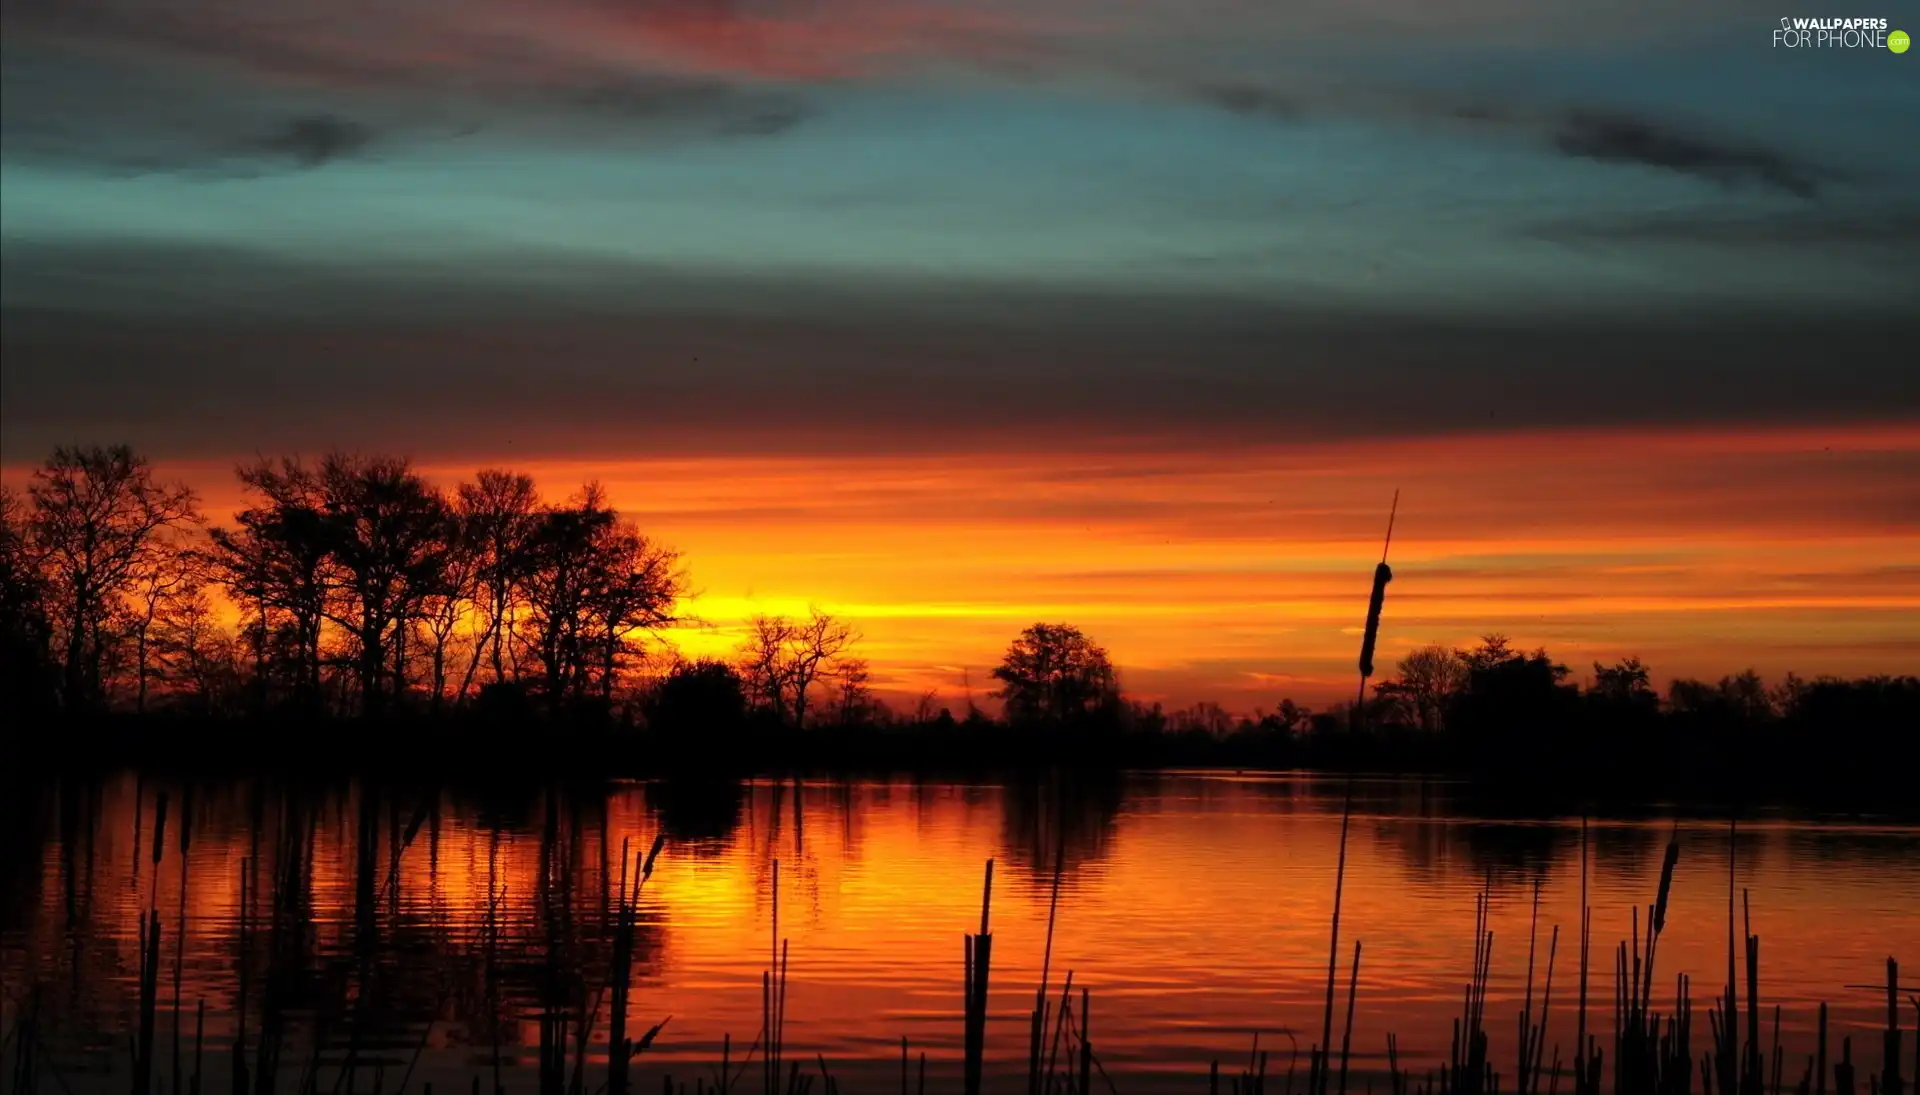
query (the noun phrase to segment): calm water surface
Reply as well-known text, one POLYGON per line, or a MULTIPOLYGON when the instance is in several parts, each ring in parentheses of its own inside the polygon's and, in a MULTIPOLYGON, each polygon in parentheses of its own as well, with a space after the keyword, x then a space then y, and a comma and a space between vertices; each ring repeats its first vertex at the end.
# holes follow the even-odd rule
MULTIPOLYGON (((296 789, 261 783, 188 786, 130 775, 8 793, 0 815, 0 938, 6 1030, 30 1010, 51 1062, 41 1090, 127 1091, 129 1031, 138 1024, 139 924, 149 908, 161 919, 159 1092, 171 1095, 174 1006, 178 996, 187 1076, 200 1006, 209 1056, 231 1042, 244 971, 254 1031, 268 982, 290 1024, 283 1064, 292 1073, 341 1058, 347 1016, 358 1015, 364 1055, 391 1061, 385 1091, 406 1071, 459 1092, 498 1055, 507 1090, 534 1092, 540 1000, 566 990, 599 1002, 607 964, 606 893, 626 847, 638 853, 663 831, 669 840, 643 896, 630 1029, 670 1019, 639 1065, 643 1092, 665 1072, 703 1076, 729 1034, 736 1054, 757 1035, 779 864, 779 933, 790 941, 787 1059, 825 1057, 847 1090, 898 1090, 900 1038, 927 1055, 931 1090, 958 1088, 963 934, 978 928, 984 863, 995 860, 989 1065, 1002 1088, 1024 1061, 1027 1018, 1040 968, 1056 855, 1064 854, 1051 973, 1092 989, 1093 1043, 1119 1091, 1205 1090, 1208 1061, 1244 1062, 1256 1031, 1276 1070, 1319 1035, 1344 783, 1222 774, 1135 775, 1087 786, 881 782, 666 785, 486 796, 363 785, 296 789)), ((1548 1042, 1571 1057, 1581 882, 1581 822, 1576 818, 1491 816, 1445 786, 1365 781, 1354 794, 1342 928, 1342 1002, 1353 940, 1363 942, 1354 1038, 1357 1071, 1383 1069, 1387 1032, 1421 1066, 1443 1057, 1471 959, 1476 894, 1490 886, 1494 945, 1488 1016, 1495 1060, 1510 1069, 1537 892, 1536 991, 1542 991, 1558 927, 1548 1042)), ((1819 1000, 1870 1067, 1877 1067, 1885 994, 1851 987, 1883 981, 1888 956, 1920 964, 1920 827, 1865 818, 1758 816, 1738 828, 1733 873, 1761 942, 1761 999, 1779 1007, 1788 1062, 1804 1061, 1819 1000)), ((1634 931, 1633 910, 1652 901, 1669 834, 1681 845, 1667 932, 1660 941, 1657 1004, 1669 1006, 1677 974, 1691 974, 1697 1006, 1725 983, 1729 888, 1727 824, 1654 812, 1591 822, 1588 883, 1594 923, 1593 1028, 1610 1026, 1614 944, 1634 931)), ((201 1089, 226 1090, 224 1057, 201 1089)))

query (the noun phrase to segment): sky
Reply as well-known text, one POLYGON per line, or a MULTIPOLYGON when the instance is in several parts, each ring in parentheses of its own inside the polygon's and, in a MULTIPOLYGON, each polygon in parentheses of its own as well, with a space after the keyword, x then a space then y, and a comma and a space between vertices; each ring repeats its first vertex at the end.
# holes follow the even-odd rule
POLYGON ((63 441, 126 441, 201 487, 216 515, 235 501, 229 467, 256 452, 399 451, 448 481, 486 464, 527 467, 556 498, 590 478, 686 558, 708 628, 681 637, 689 649, 725 649, 744 614, 824 606, 854 618, 883 688, 977 693, 1011 633, 1040 618, 1078 622, 1110 648, 1130 689, 1174 704, 1209 697, 1239 708, 1348 694, 1365 592, 1394 490, 1403 492, 1383 652, 1500 630, 1574 663, 1638 652, 1657 674, 1912 671, 1920 649, 1920 373, 1909 362, 1920 293, 1919 59, 1884 49, 1776 47, 1781 17, 1864 15, 1920 34, 1920 3, 1849 12, 1568 0, 1255 4, 1225 0, 333 0, 0 0, 0 461, 15 473, 63 441))

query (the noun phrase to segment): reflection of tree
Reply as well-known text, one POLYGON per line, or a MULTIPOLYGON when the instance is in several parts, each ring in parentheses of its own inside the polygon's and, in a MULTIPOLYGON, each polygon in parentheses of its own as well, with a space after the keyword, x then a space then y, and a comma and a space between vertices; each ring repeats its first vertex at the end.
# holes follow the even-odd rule
POLYGON ((1461 821, 1439 816, 1378 819, 1371 826, 1376 842, 1394 849, 1404 870, 1418 883, 1439 883, 1463 875, 1476 879, 1491 879, 1496 887, 1544 880, 1577 859, 1578 831, 1551 824, 1517 824, 1500 821, 1461 821))
MULTIPOLYGON (((54 835, 45 828, 53 795, 35 785, 0 787, 0 895, 0 931, 11 933, 24 930, 33 923, 40 904, 45 846, 54 835)), ((66 843, 73 838, 62 826, 61 839, 63 855, 67 854, 66 843)), ((62 806, 66 805, 68 796, 61 796, 62 806)))
POLYGON ((540 791, 532 785, 510 782, 480 784, 471 792, 454 796, 451 803, 460 813, 471 818, 475 828, 483 831, 531 835, 538 831, 543 811, 540 791))
POLYGON ((1578 832, 1555 824, 1517 824, 1495 821, 1459 823, 1448 826, 1460 842, 1475 877, 1492 878, 1495 884, 1528 884, 1546 879, 1554 867, 1568 863, 1568 849, 1577 858, 1578 832))
POLYGON ((650 783, 646 791, 646 801, 660 827, 673 847, 689 849, 699 856, 720 855, 732 838, 741 821, 745 795, 743 784, 737 780, 683 776, 650 783))
POLYGON ((1790 860, 1807 856, 1824 864, 1870 864, 1875 868, 1910 864, 1917 852, 1914 834, 1909 830, 1862 830, 1850 828, 1814 828, 1807 831, 1786 833, 1780 845, 1789 858, 1788 868, 1795 866, 1790 860))
MULTIPOLYGON (((1652 826, 1636 824, 1594 824, 1589 826, 1589 838, 1593 868, 1596 875, 1631 881, 1644 879, 1656 873, 1667 839, 1667 833, 1652 826)), ((1577 858, 1578 833, 1576 828, 1574 854, 1577 858)))
POLYGON ((1049 877, 1054 869, 1056 854, 1064 854, 1065 871, 1071 872, 1088 863, 1105 859, 1109 849, 1115 819, 1123 798, 1122 777, 1116 773, 1072 771, 1044 777, 1010 779, 1002 788, 1001 850, 1008 861, 1016 867, 1049 877))
MULTIPOLYGON (((40 1029, 59 1058, 76 1060, 123 1051, 127 1020, 137 1012, 135 919, 151 902, 161 910, 164 954, 186 938, 188 1037, 195 1001, 206 1000, 208 1023, 240 1027, 231 1016, 244 970, 249 1059, 267 1034, 284 1050, 282 1065, 316 1047, 334 1064, 356 1051, 364 1064, 409 1052, 433 1026, 478 1046, 531 1044, 540 1012, 557 1006, 581 1015, 609 978, 613 885, 620 867, 618 849, 603 857, 605 806, 602 796, 556 797, 524 819, 541 838, 533 863, 484 826, 460 827, 474 845, 458 850, 443 847, 436 799, 379 787, 278 789, 255 784, 244 794, 211 794, 195 799, 193 843, 227 868, 181 873, 174 837, 183 807, 170 814, 164 863, 152 865, 153 798, 142 798, 142 840, 129 841, 134 794, 130 780, 117 790, 87 784, 0 796, 0 922, 7 929, 7 986, 42 985, 40 1029), (206 898, 240 900, 246 901, 209 920, 206 898), (496 915, 489 915, 485 891, 500 893, 496 915), (184 933, 175 908, 192 910, 184 933), (140 887, 131 912, 125 899, 131 885, 140 887), (39 852, 58 838, 57 859, 39 852), (15 946, 36 937, 51 945, 15 946)), ((635 979, 656 977, 664 944, 664 915, 644 897, 633 954, 635 979)), ((171 991, 162 985, 160 1006, 170 1007, 171 991)))
POLYGON ((1372 825, 1375 843, 1392 848, 1398 856, 1404 870, 1417 882, 1431 884, 1445 881, 1454 864, 1450 835, 1445 822, 1424 818, 1392 818, 1376 820, 1372 825))

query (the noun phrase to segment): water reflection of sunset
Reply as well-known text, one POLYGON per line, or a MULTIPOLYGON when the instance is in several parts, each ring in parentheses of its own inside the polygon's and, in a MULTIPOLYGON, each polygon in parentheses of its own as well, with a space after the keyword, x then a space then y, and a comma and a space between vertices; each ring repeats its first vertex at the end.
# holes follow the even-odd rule
MULTIPOLYGON (((1053 970, 1091 988, 1107 1067, 1134 1075, 1202 1071, 1211 1057, 1243 1054, 1252 1030, 1304 1029, 1321 994, 1339 827, 1337 790, 1285 779, 1136 777, 1124 790, 1079 784, 1059 794, 1013 785, 751 784, 732 830, 669 844, 640 904, 641 937, 630 1021, 641 1029, 673 1016, 648 1063, 684 1069, 716 1052, 724 1034, 742 1048, 758 1029, 760 976, 770 960, 773 863, 779 861, 781 934, 791 941, 789 1042, 834 1061, 887 1060, 903 1033, 943 1071, 957 1054, 961 934, 976 925, 983 862, 997 858, 991 1058, 1010 1068, 1039 971, 1054 848, 1068 853, 1053 970)), ((312 817, 310 868, 299 871, 303 950, 322 996, 356 980, 365 940, 377 948, 371 992, 409 990, 391 1019, 432 1035, 429 1072, 446 1078, 489 1054, 493 1029, 476 1010, 485 978, 488 885, 498 894, 499 964, 507 981, 501 1039, 510 1064, 529 1065, 538 985, 556 914, 565 918, 572 974, 589 978, 606 955, 592 943, 623 842, 638 857, 660 829, 661 785, 629 785, 612 792, 498 802, 380 790, 290 797, 261 789, 264 826, 250 831, 248 797, 205 787, 193 793, 190 856, 177 854, 182 790, 171 788, 169 829, 157 872, 151 860, 156 787, 126 779, 46 808, 38 870, 6 900, 6 984, 83 976, 59 1003, 62 1031, 113 1030, 131 1017, 138 917, 150 906, 160 910, 170 975, 185 881, 184 1007, 207 1001, 209 1031, 232 1030, 242 864, 252 893, 250 960, 257 981, 272 923, 268 899, 290 817, 312 817), (394 861, 394 835, 424 806, 430 819, 394 861), (361 822, 370 817, 381 833, 362 876, 361 822)), ((1504 1054, 1523 982, 1533 884, 1540 884, 1540 974, 1553 926, 1561 927, 1556 983, 1571 985, 1579 887, 1578 821, 1480 821, 1449 805, 1444 788, 1368 783, 1357 800, 1344 901, 1343 939, 1363 941, 1357 1067, 1378 1069, 1385 1031, 1399 1031, 1403 1054, 1431 1060, 1464 980, 1476 889, 1490 883, 1496 947, 1490 1009, 1495 1054, 1504 1054)), ((1767 1001, 1781 1004, 1784 1037, 1804 1040, 1816 1001, 1831 1003, 1837 1027, 1870 1028, 1877 1001, 1842 986, 1874 980, 1879 962, 1920 933, 1920 914, 1904 896, 1920 884, 1915 831, 1759 821, 1741 829, 1736 884, 1751 891, 1767 1001)), ((1678 831, 1682 851, 1660 976, 1692 973, 1697 1002, 1723 981, 1727 891, 1725 826, 1688 821, 1678 831)), ((1632 907, 1650 901, 1670 822, 1597 821, 1591 839, 1596 1001, 1611 999, 1611 945, 1629 932, 1632 907)))

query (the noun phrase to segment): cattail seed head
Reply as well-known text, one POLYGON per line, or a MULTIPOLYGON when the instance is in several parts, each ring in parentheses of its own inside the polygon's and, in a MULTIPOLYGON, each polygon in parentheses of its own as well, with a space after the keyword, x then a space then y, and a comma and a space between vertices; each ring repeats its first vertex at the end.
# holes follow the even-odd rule
POLYGON ((1666 851, 1652 925, 1652 930, 1657 934, 1663 930, 1670 893, 1673 875, 1679 853, 1676 834, 1670 841, 1666 851))
POLYGON ((642 879, 650 879, 657 857, 663 848, 665 841, 664 832, 657 835, 644 862, 642 873, 642 879))

